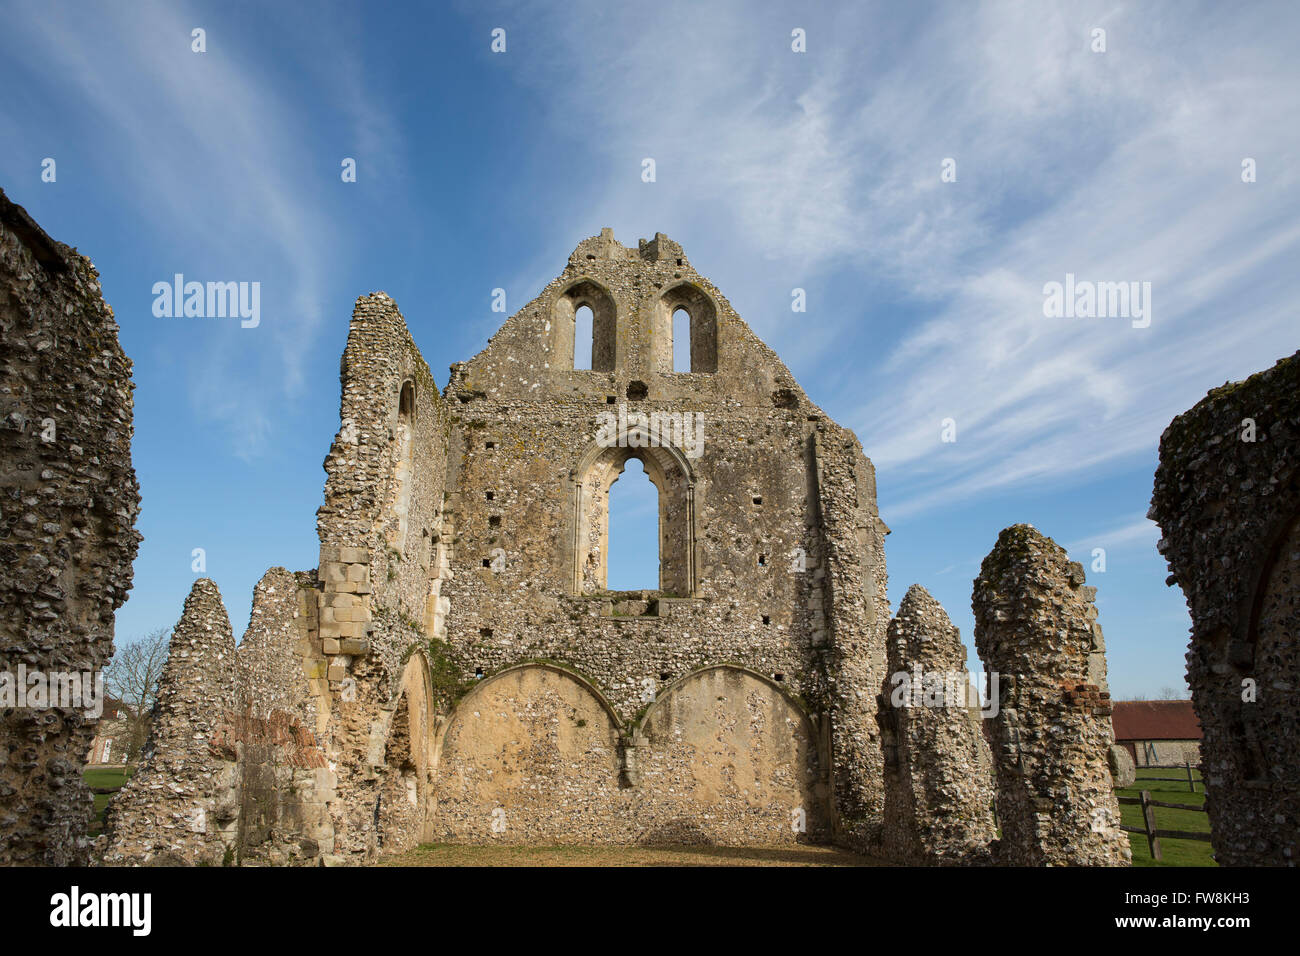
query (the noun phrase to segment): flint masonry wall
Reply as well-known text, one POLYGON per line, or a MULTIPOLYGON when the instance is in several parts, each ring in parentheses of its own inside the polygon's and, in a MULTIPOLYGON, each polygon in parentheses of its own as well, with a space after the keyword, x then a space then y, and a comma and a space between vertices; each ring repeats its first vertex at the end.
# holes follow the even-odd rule
POLYGON ((249 626, 237 650, 237 707, 226 714, 213 745, 237 763, 239 811, 236 850, 237 861, 255 860, 276 864, 311 861, 335 850, 331 809, 335 796, 335 778, 320 742, 328 722, 328 702, 312 689, 312 682, 326 667, 315 632, 318 595, 315 572, 291 573, 281 567, 268 570, 255 588, 249 626))
POLYGON ((109 806, 102 859, 108 865, 216 865, 252 862, 284 864, 313 861, 334 851, 331 812, 335 780, 315 731, 320 722, 319 702, 311 692, 307 675, 322 666, 311 636, 316 605, 315 575, 272 568, 256 585, 249 627, 237 650, 218 588, 208 578, 196 581, 173 636, 160 686, 157 708, 142 766, 109 806))
MULTIPOLYGON (((133 529, 139 509, 138 487, 130 457, 133 406, 130 362, 119 345, 113 312, 101 297, 98 274, 88 259, 48 237, 28 215, 0 192, 0 672, 16 676, 19 666, 46 673, 97 674, 111 656, 115 613, 132 585, 132 564, 141 536, 133 529)), ((0 865, 73 865, 86 863, 92 799, 80 775, 94 730, 80 708, 19 707, 0 703, 0 865)))
POLYGON ((1194 705, 1204 733, 1200 757, 1216 860, 1223 865, 1296 865, 1300 839, 1300 761, 1295 742, 1300 736, 1300 598, 1300 356, 1299 352, 1248 379, 1213 390, 1194 408, 1175 419, 1162 435, 1151 513, 1164 532, 1159 547, 1187 599, 1193 623, 1187 660, 1194 705))
MULTIPOLYGON (((455 533, 440 593, 446 598, 447 669, 464 685, 528 662, 559 665, 608 703, 609 762, 600 792, 644 788, 591 819, 576 804, 564 812, 532 802, 525 811, 532 839, 559 839, 580 830, 591 840, 621 841, 692 826, 718 842, 794 841, 848 820, 863 837, 878 833, 883 803, 879 739, 873 716, 888 617, 882 543, 885 529, 876 516, 873 473, 852 433, 838 427, 808 400, 779 359, 757 339, 716 289, 693 269, 678 245, 662 235, 631 250, 606 233, 579 244, 563 274, 507 322, 477 358, 454 367, 445 394, 454 425, 450 469, 454 482, 443 523, 455 533), (641 592, 619 595, 605 589, 608 486, 635 455, 660 492, 661 579, 641 592), (609 448, 596 440, 604 414, 700 414, 704 423, 702 454, 687 456, 684 441, 643 448, 635 423, 609 448), (656 739, 653 713, 668 692, 705 702, 697 686, 719 664, 737 669, 724 706, 687 719, 668 738, 656 739), (771 800, 724 785, 738 771, 724 727, 759 724, 760 748, 786 752, 789 763, 764 760, 760 791, 782 794, 771 800), (573 369, 573 312, 584 304, 594 310, 593 370, 573 369), (672 372, 672 313, 679 305, 691 313, 692 372, 672 372), (672 795, 644 770, 663 760, 655 745, 679 748, 678 765, 694 783, 672 795), (717 806, 705 811, 684 792, 716 794, 717 806), (806 826, 795 829, 789 821, 802 808, 806 826)), ((468 798, 439 771, 434 828, 442 839, 480 840, 495 809, 486 790, 468 798)), ((472 695, 461 701, 440 744, 439 768, 466 766, 477 759, 464 742, 496 734, 491 728, 468 730, 466 721, 494 721, 500 709, 471 708, 472 695)), ((560 735, 560 713, 593 724, 562 700, 585 700, 581 687, 570 687, 544 706, 512 690, 509 720, 546 722, 560 735)), ((544 760, 534 768, 530 791, 544 799, 564 788, 546 773, 544 760)), ((538 676, 536 694, 563 678, 538 676)))
POLYGON ((970 706, 970 686, 964 645, 941 605, 920 585, 911 586, 888 630, 888 673, 879 709, 884 744, 886 793, 883 849, 891 859, 910 864, 964 865, 990 863, 990 848, 997 835, 993 814, 994 791, 991 760, 978 708, 970 706))
POLYGON ((234 759, 214 744, 229 711, 234 711, 238 699, 234 641, 229 619, 218 589, 209 578, 196 580, 171 638, 168 657, 161 676, 149 739, 140 767, 110 804, 106 817, 104 863, 111 865, 149 864, 158 865, 219 865, 233 858, 238 826, 238 769, 234 759))
POLYGON ((320 639, 328 670, 312 687, 329 699, 330 717, 326 733, 331 759, 342 767, 335 822, 336 848, 340 854, 366 855, 401 848, 419 838, 423 813, 412 827, 409 812, 402 808, 397 821, 388 817, 413 789, 421 812, 428 793, 428 762, 424 753, 411 754, 412 739, 424 747, 424 727, 409 728, 412 711, 419 717, 428 709, 428 669, 411 655, 426 655, 428 636, 441 630, 440 569, 446 561, 441 526, 447 475, 448 422, 444 403, 395 303, 381 292, 357 299, 341 367, 341 426, 326 462, 325 503, 317 513, 321 550, 320 639), (394 732, 403 738, 405 755, 395 763, 391 760, 394 732))
POLYGON ((1122 829, 1107 758, 1113 741, 1103 642, 1093 601, 1096 588, 1086 587, 1082 565, 1070 561, 1064 550, 1030 526, 1021 524, 1003 530, 974 583, 975 642, 988 672, 999 674, 999 713, 993 720, 993 756, 997 773, 998 818, 1002 831, 997 857, 1003 865, 1124 865, 1131 859, 1128 841, 1122 829))

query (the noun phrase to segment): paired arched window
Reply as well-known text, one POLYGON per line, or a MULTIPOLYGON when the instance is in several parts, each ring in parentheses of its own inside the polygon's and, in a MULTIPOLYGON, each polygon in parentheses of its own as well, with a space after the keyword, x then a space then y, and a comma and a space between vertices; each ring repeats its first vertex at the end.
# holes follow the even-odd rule
POLYGON ((682 372, 711 373, 717 371, 718 351, 716 310, 710 297, 693 285, 684 283, 664 293, 657 312, 655 334, 657 345, 655 350, 659 370, 665 372, 682 372))
POLYGON ((579 370, 614 371, 616 364, 616 307, 613 299, 607 291, 591 280, 584 280, 570 287, 555 302, 552 315, 553 350, 555 355, 554 367, 579 370))
MULTIPOLYGON (((569 287, 556 299, 552 312, 552 333, 553 368, 610 372, 617 368, 617 308, 610 293, 593 280, 583 279, 569 287)), ((653 313, 651 336, 654 368, 661 372, 714 373, 718 366, 718 337, 716 308, 710 296, 691 283, 682 283, 662 295, 653 313)))

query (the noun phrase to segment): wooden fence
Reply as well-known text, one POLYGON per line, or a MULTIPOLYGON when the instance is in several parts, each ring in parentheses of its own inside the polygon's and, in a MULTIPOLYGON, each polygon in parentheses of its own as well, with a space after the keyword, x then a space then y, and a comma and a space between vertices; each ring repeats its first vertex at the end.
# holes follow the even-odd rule
MULTIPOLYGON (((1121 826, 1124 831, 1144 834, 1147 839, 1151 855, 1154 860, 1162 860, 1160 838, 1181 839, 1210 842, 1212 836, 1207 832, 1171 830, 1157 828, 1154 811, 1156 807, 1206 813, 1204 806, 1159 801, 1152 799, 1150 791, 1142 790, 1139 797, 1117 796, 1118 802, 1123 805, 1136 805, 1142 807, 1143 827, 1121 826)), ((1186 782, 1191 792, 1196 792, 1196 784, 1190 763, 1185 764, 1186 777, 1144 778, 1148 781, 1175 782, 1186 782)))

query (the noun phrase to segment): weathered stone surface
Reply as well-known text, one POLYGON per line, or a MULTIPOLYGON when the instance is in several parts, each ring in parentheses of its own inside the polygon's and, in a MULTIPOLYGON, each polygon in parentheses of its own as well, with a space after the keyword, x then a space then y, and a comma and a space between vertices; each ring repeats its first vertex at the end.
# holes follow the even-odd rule
POLYGON ((160 686, 157 709, 141 768, 109 805, 102 858, 105 864, 221 864, 259 862, 281 864, 313 860, 334 850, 331 812, 335 780, 315 731, 325 721, 307 675, 318 656, 312 652, 309 609, 315 608, 314 573, 296 575, 274 567, 256 585, 248 630, 236 650, 225 609, 215 585, 208 579, 197 580, 173 636, 160 686))
POLYGON ((1158 546, 1187 599, 1193 623, 1187 660, 1189 683, 1198 720, 1205 732, 1200 755, 1216 860, 1223 865, 1296 865, 1300 847, 1300 644, 1300 361, 1298 352, 1242 382, 1224 385, 1171 423, 1162 436, 1150 516, 1159 523, 1163 536, 1158 546))
POLYGON ((992 750, 997 774, 997 814, 1002 833, 997 849, 999 863, 1010 865, 1122 865, 1131 861, 1128 839, 1122 830, 1108 762, 1108 749, 1114 744, 1104 658, 1093 599, 1096 589, 1086 588, 1083 568, 1050 539, 1023 523, 1003 530, 974 584, 975 642, 988 672, 999 674, 999 712, 993 720, 992 750))
MULTIPOLYGON (((102 299, 97 272, 88 259, 46 235, 28 215, 0 192, 0 673, 82 674, 92 683, 112 654, 115 611, 126 599, 140 535, 133 529, 139 510, 138 486, 130 457, 133 410, 131 364, 120 347, 113 312, 102 299)), ((81 777, 95 728, 82 707, 0 706, 0 865, 73 865, 86 863, 92 798, 81 777)))
POLYGON ((106 820, 104 862, 111 864, 219 865, 234 853, 238 817, 237 768, 234 758, 216 745, 226 714, 237 706, 235 645, 228 616, 217 587, 209 578, 196 580, 171 638, 169 654, 163 670, 150 733, 141 765, 110 805, 106 820))
POLYGON ((1136 767, 1132 757, 1124 746, 1112 745, 1108 752, 1108 761, 1115 789, 1121 789, 1133 786, 1136 780, 1136 767))
MULTIPOLYGON (((831 422, 674 243, 662 235, 626 249, 608 231, 580 243, 562 274, 504 324, 480 356, 455 366, 441 395, 394 302, 381 292, 357 300, 341 367, 340 428, 327 458, 318 570, 295 575, 273 568, 256 587, 249 631, 236 654, 214 586, 197 584, 174 641, 164 691, 169 719, 159 723, 148 763, 111 809, 107 862, 359 862, 424 841, 693 842, 762 845, 827 840, 925 863, 986 862, 990 837, 988 763, 978 726, 964 706, 940 713, 909 712, 881 732, 877 699, 886 677, 887 582, 874 470, 853 433, 831 422), (609 488, 635 456, 660 492, 660 579, 652 590, 622 593, 607 590, 609 488), (575 312, 593 309, 592 369, 573 368, 575 312), (673 372, 673 311, 689 312, 692 372, 673 372), (887 778, 883 742, 908 769, 887 778), (188 707, 199 733, 174 716, 188 707), (220 634, 196 650, 193 634, 220 634)), ((1066 570, 1062 640, 1033 615, 990 631, 990 653, 1027 676, 1007 701, 1024 700, 1021 735, 1075 733, 1075 743, 1031 758, 1036 817, 1010 803, 1016 862, 1109 862, 1115 817, 1089 838, 1077 826, 1114 810, 1099 718, 1105 698, 1087 687, 1089 675, 1104 683, 1104 661, 1083 576, 1066 570)), ((896 660, 964 671, 964 653, 943 611, 917 588, 899 611, 896 660)), ((1000 608, 1012 580, 989 580, 985 603, 1000 608)))
POLYGON ((988 745, 982 733, 979 707, 970 705, 973 691, 966 668, 966 651, 942 606, 920 585, 911 586, 888 629, 888 677, 879 703, 885 754, 885 823, 883 849, 890 858, 910 864, 961 865, 988 863, 990 846, 995 838, 993 774, 988 745))

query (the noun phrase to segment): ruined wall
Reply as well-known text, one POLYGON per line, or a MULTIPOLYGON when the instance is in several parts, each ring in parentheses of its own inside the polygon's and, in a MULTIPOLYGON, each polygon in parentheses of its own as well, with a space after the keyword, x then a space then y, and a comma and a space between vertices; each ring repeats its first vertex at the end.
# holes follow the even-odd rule
POLYGON ((278 864, 312 860, 334 851, 333 826, 330 810, 336 782, 318 738, 328 722, 328 701, 312 688, 326 666, 313 638, 318 595, 315 572, 293 574, 282 568, 270 568, 255 587, 249 625, 236 653, 237 680, 235 708, 226 714, 214 745, 237 762, 239 811, 236 850, 236 862, 261 861, 278 864))
MULTIPOLYGON (((20 665, 30 672, 77 674, 93 680, 111 656, 115 613, 131 588, 133 562, 141 536, 133 528, 139 511, 138 486, 131 463, 132 407, 131 364, 120 347, 113 312, 103 300, 96 270, 88 259, 49 237, 0 191, 0 673, 16 678, 20 665)), ((81 775, 94 730, 81 707, 14 706, 14 702, 0 704, 0 864, 84 865, 92 800, 81 775)))
POLYGON ((171 638, 168 657, 163 669, 149 737, 140 766, 109 806, 106 818, 104 864, 219 865, 233 858, 238 822, 238 769, 232 754, 215 745, 228 713, 234 710, 238 699, 234 642, 229 619, 217 587, 209 578, 196 580, 171 638))
POLYGON ((1300 736, 1300 599, 1300 370, 1299 353, 1243 381, 1213 390, 1192 409, 1175 419, 1162 435, 1151 513, 1164 533, 1159 548, 1186 597, 1193 622, 1188 656, 1188 678, 1198 719, 1204 732, 1201 763, 1216 860, 1223 865, 1296 865, 1300 837, 1300 761, 1295 742, 1300 736))
POLYGON ((315 575, 272 568, 256 585, 249 626, 237 649, 217 586, 207 579, 196 581, 171 641, 149 738, 140 768, 108 806, 102 860, 107 865, 152 864, 224 865, 254 862, 278 864, 313 861, 334 851, 331 812, 335 779, 316 734, 320 713, 307 676, 324 666, 312 648, 310 615, 316 608, 315 575))
POLYGON ((708 668, 678 681, 656 699, 636 729, 625 727, 603 696, 585 679, 553 664, 530 664, 510 668, 478 685, 459 705, 441 739, 432 838, 443 842, 748 844, 779 845, 829 837, 829 781, 819 760, 816 729, 795 703, 760 675, 727 666, 708 668))
MULTIPOLYGON (((419 837, 386 817, 384 794, 390 788, 406 789, 402 767, 389 764, 390 737, 395 731, 406 740, 411 706, 405 689, 413 654, 426 654, 428 637, 441 631, 441 570, 447 562, 442 528, 449 430, 444 403, 395 303, 382 292, 357 299, 341 367, 341 426, 326 461, 325 503, 317 513, 320 541, 320 652, 328 663, 324 679, 313 687, 327 697, 330 715, 325 739, 331 759, 340 767, 337 799, 333 802, 336 852, 364 857, 380 850, 380 826, 387 820, 387 850, 419 837)), ((416 711, 427 709, 428 688, 420 686, 416 711)), ((418 801, 424 801, 426 782, 421 774, 417 784, 418 801)), ((425 764, 425 757, 416 755, 406 762, 425 764)))
POLYGON ((884 763, 877 714, 876 694, 885 676, 886 636, 889 620, 883 538, 889 531, 877 514, 874 469, 850 431, 838 435, 813 437, 814 474, 818 496, 818 544, 825 557, 826 574, 819 592, 813 591, 815 622, 826 621, 829 647, 821 650, 822 635, 814 627, 813 643, 820 650, 830 681, 830 741, 837 810, 836 824, 838 841, 868 853, 880 848, 884 810, 884 763))
POLYGON ((868 831, 882 810, 879 740, 873 717, 888 617, 882 543, 885 530, 875 513, 874 476, 855 439, 809 401, 780 360, 758 340, 712 284, 693 269, 679 246, 663 236, 626 249, 607 231, 578 245, 564 273, 504 324, 481 355, 454 367, 445 394, 454 425, 450 471, 455 482, 443 523, 455 532, 443 587, 449 668, 464 682, 528 661, 557 661, 587 676, 632 734, 652 698, 686 675, 721 662, 745 667, 788 690, 809 716, 835 713, 836 743, 832 745, 829 719, 820 723, 818 750, 835 753, 838 812, 868 831), (661 580, 634 594, 608 593, 604 576, 608 531, 598 519, 607 512, 609 484, 631 457, 639 457, 659 489, 661 580), (643 448, 635 415, 682 416, 699 415, 703 444, 693 450, 688 437, 643 448), (584 304, 594 309, 595 369, 573 369, 573 313, 584 304), (672 372, 672 312, 680 306, 690 312, 692 372, 672 372), (617 444, 598 441, 606 412, 617 417, 617 444))
POLYGON ((943 608, 919 585, 910 587, 888 629, 888 678, 881 698, 880 715, 884 739, 886 792, 883 850, 892 859, 911 864, 967 865, 990 862, 990 846, 997 834, 992 812, 994 796, 991 756, 981 728, 979 708, 969 706, 971 687, 965 663, 967 653, 943 608))
POLYGON ((1130 862, 1129 842, 1121 829, 1107 754, 1113 742, 1103 642, 1094 604, 1095 588, 1085 586, 1084 569, 1050 539, 1023 523, 1003 530, 974 583, 975 642, 987 672, 999 674, 999 712, 993 720, 992 747, 997 776, 997 812, 1002 834, 998 849, 998 862, 1008 865, 1121 865, 1130 862))

